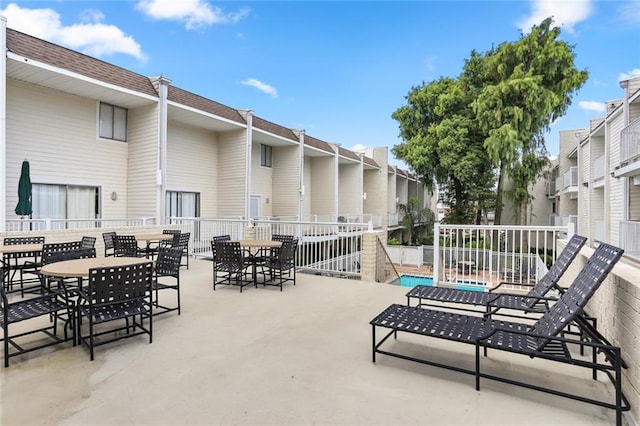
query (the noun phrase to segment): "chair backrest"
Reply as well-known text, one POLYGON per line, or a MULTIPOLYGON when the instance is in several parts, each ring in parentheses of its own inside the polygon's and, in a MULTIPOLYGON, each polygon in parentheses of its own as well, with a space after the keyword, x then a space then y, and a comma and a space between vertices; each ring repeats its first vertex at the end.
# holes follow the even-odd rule
MULTIPOLYGON (((586 304, 624 253, 624 249, 601 243, 589 259, 587 263, 578 274, 573 282, 555 303, 530 328, 531 333, 554 337, 578 316, 586 304)), ((548 343, 549 339, 545 338, 536 338, 537 350, 541 350, 548 343)))
POLYGON ((188 232, 186 233, 180 233, 178 237, 178 248, 182 249, 184 251, 188 251, 188 245, 190 238, 190 233, 188 232))
POLYGON ((83 236, 81 240, 81 247, 84 248, 94 248, 95 246, 96 241, 96 237, 87 236, 83 236))
POLYGON ((181 232, 181 231, 177 229, 164 229, 162 233, 164 234, 168 234, 173 235, 182 233, 181 232))
POLYGON ((174 237, 170 240, 165 240, 160 242, 160 246, 169 247, 173 246, 178 243, 179 243, 179 236, 181 232, 180 230, 174 229, 163 229, 162 233, 167 235, 171 235, 174 237))
POLYGON ((96 252, 95 248, 80 248, 63 251, 58 251, 50 252, 45 256, 43 251, 43 257, 42 264, 44 265, 57 262, 76 259, 95 258, 96 256, 96 252))
POLYGON ((524 303, 531 309, 538 301, 540 297, 544 297, 548 291, 557 285, 560 279, 566 271, 571 263, 580 251, 587 239, 577 234, 574 234, 548 271, 536 284, 528 293, 524 303))
POLYGON ((104 243, 105 251, 114 249, 114 241, 116 236, 116 232, 106 232, 102 234, 104 243))
POLYGON ((138 254, 138 243, 136 237, 133 235, 116 235, 114 239, 114 251, 116 256, 123 256, 136 257, 138 254))
POLYGON ((179 276, 180 266, 182 255, 182 250, 178 248, 166 247, 159 247, 155 265, 155 271, 157 276, 166 276, 177 277, 179 276))
POLYGON ((89 306, 96 305, 110 305, 132 300, 137 300, 144 299, 148 294, 151 288, 153 272, 153 262, 149 261, 144 263, 111 267, 94 268, 89 270, 89 275, 87 291, 87 298, 89 306))
POLYGON ((5 237, 3 241, 3 245, 10 245, 31 244, 41 244, 45 242, 45 237, 40 236, 28 237, 5 237))
POLYGON ((72 242, 67 242, 49 243, 43 244, 41 261, 43 265, 63 260, 59 257, 55 257, 56 254, 61 253, 69 252, 81 249, 81 241, 70 241, 72 242), (52 261, 52 255, 55 258, 52 261))
POLYGON ((230 235, 226 234, 222 235, 214 236, 212 238, 212 242, 214 243, 218 242, 231 241, 231 239, 230 235))
POLYGON ((281 265, 292 269, 295 265, 295 258, 297 247, 298 242, 297 238, 292 240, 287 240, 283 241, 281 246, 277 250, 276 261, 281 265))
POLYGON ((244 260, 242 248, 239 242, 235 241, 223 241, 215 243, 216 260, 216 266, 228 271, 236 271, 241 270, 244 266, 244 260))
POLYGON ((292 235, 278 234, 273 234, 271 240, 274 241, 284 242, 285 241, 292 241, 296 238, 292 235))

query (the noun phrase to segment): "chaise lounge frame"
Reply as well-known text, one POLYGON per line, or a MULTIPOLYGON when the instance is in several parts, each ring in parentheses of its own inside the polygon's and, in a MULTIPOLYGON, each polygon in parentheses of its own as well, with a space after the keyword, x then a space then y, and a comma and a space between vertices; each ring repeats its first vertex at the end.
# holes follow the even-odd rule
POLYGON ((629 402, 622 391, 621 372, 623 365, 620 348, 609 344, 581 315, 582 309, 622 255, 624 250, 605 244, 601 244, 567 290, 533 325, 449 312, 396 304, 390 306, 370 321, 372 328, 372 361, 376 363, 376 353, 474 375, 476 390, 480 390, 480 378, 490 379, 616 410, 616 425, 622 425, 622 412, 630 409, 629 402), (596 381, 598 371, 604 372, 612 383, 614 390, 613 402, 604 398, 598 399, 532 384, 481 371, 481 347, 486 357, 488 349, 500 350, 591 369, 592 377, 596 381), (475 370, 408 355, 380 347, 392 336, 397 339, 398 331, 421 336, 438 338, 475 345, 475 370), (571 321, 578 321, 584 328, 583 338, 579 340, 563 337, 563 331, 571 321), (574 356, 568 348, 572 344, 589 349, 592 358, 574 356), (376 336, 376 327, 389 330, 379 341, 376 336))

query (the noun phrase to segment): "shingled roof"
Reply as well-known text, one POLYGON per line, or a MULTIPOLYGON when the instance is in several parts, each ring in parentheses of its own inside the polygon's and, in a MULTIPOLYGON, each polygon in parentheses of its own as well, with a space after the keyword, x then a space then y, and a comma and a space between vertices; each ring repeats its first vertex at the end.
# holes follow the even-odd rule
POLYGON ((257 128, 278 136, 297 142, 299 141, 295 134, 291 129, 274 123, 261 118, 255 115, 252 122, 254 128, 257 128))
POLYGON ((326 142, 320 140, 311 136, 305 134, 304 139, 304 144, 324 151, 328 153, 334 154, 334 150, 332 149, 331 145, 326 142))
POLYGON ((147 95, 157 97, 158 95, 148 77, 136 73, 92 57, 31 36, 7 27, 6 35, 7 39, 7 49, 14 54, 37 61, 107 83, 147 95))
POLYGON ((168 86, 168 100, 187 106, 221 117, 240 123, 246 124, 245 120, 237 110, 188 91, 179 88, 174 86, 168 86))

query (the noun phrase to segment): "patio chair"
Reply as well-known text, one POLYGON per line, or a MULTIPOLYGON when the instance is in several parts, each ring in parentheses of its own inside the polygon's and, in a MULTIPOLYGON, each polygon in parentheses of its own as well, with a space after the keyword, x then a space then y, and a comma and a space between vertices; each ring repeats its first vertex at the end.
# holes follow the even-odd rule
POLYGON ((116 235, 114 238, 114 256, 121 257, 141 257, 146 255, 146 250, 141 250, 138 245, 136 237, 132 235, 116 235))
POLYGON ((397 304, 391 305, 371 321, 373 342, 372 353, 374 363, 378 353, 475 375, 476 389, 480 390, 480 378, 492 379, 581 401, 616 410, 616 424, 621 424, 621 412, 629 409, 629 404, 621 389, 621 370, 623 364, 619 347, 614 347, 592 328, 585 327, 585 336, 579 340, 564 337, 564 331, 568 324, 582 320, 580 316, 586 304, 623 254, 622 249, 605 244, 601 244, 568 288, 552 306, 534 323, 520 323, 397 304), (501 376, 482 372, 480 368, 480 348, 487 356, 487 349, 499 350, 586 368, 592 370, 593 380, 597 379, 597 371, 604 371, 613 384, 615 396, 613 403, 604 399, 596 399, 501 376), (400 344, 386 351, 380 348, 391 335, 396 338, 400 332, 429 337, 439 338, 475 346, 475 369, 471 370, 456 365, 446 364, 404 353, 400 344), (576 356, 568 349, 574 345, 592 349, 591 357, 576 356), (376 327, 390 330, 382 339, 376 340, 376 327))
POLYGON ((96 237, 87 236, 83 236, 81 240, 81 247, 83 248, 92 249, 90 248, 95 248, 96 238, 96 237))
POLYGON ((241 293, 243 288, 254 281, 247 278, 247 270, 252 264, 246 263, 240 243, 236 241, 223 241, 214 243, 214 250, 215 256, 213 264, 213 290, 215 291, 217 285, 234 285, 239 286, 241 293))
MULTIPOLYGON (((96 252, 95 248, 83 248, 78 240, 73 242, 49 243, 43 245, 42 256, 42 266, 52 263, 75 259, 96 258, 96 252)), ((68 279, 48 277, 39 273, 42 285, 46 289, 52 289, 52 282, 57 284, 56 290, 62 292, 66 300, 77 295, 77 290, 81 283, 81 279, 69 278, 68 279)))
POLYGON ((107 256, 114 256, 115 254, 115 250, 114 241, 116 236, 116 232, 106 232, 102 234, 102 235, 104 243, 104 255, 107 256))
POLYGON ((182 257, 186 258, 186 263, 182 263, 181 259, 181 266, 186 266, 189 270, 189 248, 190 232, 180 233, 177 237, 177 239, 174 235, 174 242, 171 247, 180 249, 182 253, 182 257))
POLYGON ((269 278, 270 279, 263 282, 263 286, 267 285, 278 286, 282 292, 283 282, 292 282, 294 286, 296 282, 296 270, 295 266, 297 246, 297 239, 293 240, 284 240, 279 248, 275 249, 277 254, 268 258, 265 264, 269 278))
POLYGON ((112 267, 96 268, 89 270, 88 286, 80 288, 78 295, 78 340, 89 349, 90 358, 93 362, 95 347, 115 341, 143 334, 149 335, 149 343, 152 343, 152 297, 153 262, 112 267), (88 320, 88 331, 83 334, 82 325, 83 317, 88 320), (108 327, 104 324, 116 321, 120 323, 116 326, 108 327), (107 335, 113 335, 109 338, 102 338, 107 335), (148 325, 144 326, 147 319, 148 325))
MULTIPOLYGON (((37 276, 37 272, 41 265, 41 251, 19 251, 21 252, 3 253, 3 279, 6 275, 4 282, 7 291, 13 291, 15 275, 19 274, 20 293, 23 298, 25 291, 31 291, 39 288, 40 282, 37 276), (24 274, 32 274, 36 277, 25 280, 24 274)), ((17 245, 42 244, 46 241, 44 236, 34 236, 30 237, 5 237, 3 241, 3 245, 17 245)))
POLYGON ((418 306, 430 306, 440 307, 444 306, 422 302, 426 301, 435 301, 443 303, 452 303, 481 306, 488 310, 494 310, 502 308, 513 309, 529 312, 542 312, 547 309, 549 300, 544 296, 553 288, 559 289, 558 282, 582 248, 586 241, 586 237, 574 234, 547 273, 534 285, 523 283, 517 285, 532 287, 528 294, 522 295, 496 292, 502 285, 510 283, 502 282, 488 292, 482 292, 443 287, 438 287, 419 285, 411 289, 407 294, 408 306, 413 298, 418 299, 418 306))
POLYGON ((156 315, 177 310, 179 315, 181 314, 180 291, 180 264, 182 255, 182 251, 178 248, 164 247, 159 247, 155 265, 154 278, 152 287, 155 294, 153 315, 156 315), (176 290, 177 303, 175 307, 169 307, 165 305, 161 305, 159 301, 159 296, 160 290, 176 290))
POLYGON ((9 366, 9 358, 47 347, 71 341, 76 344, 74 330, 74 314, 73 303, 69 302, 59 293, 46 291, 43 295, 11 302, 9 302, 5 288, 0 286, 1 299, 0 308, 0 326, 3 330, 4 358, 4 364, 5 368, 9 366), (18 326, 18 334, 11 334, 10 329, 15 324, 31 320, 31 327, 24 325, 18 326), (32 339, 19 342, 24 337, 38 335, 42 335, 46 340, 38 340, 36 345, 32 339), (58 322, 62 322, 63 336, 58 336, 58 322), (41 317, 48 317, 49 324, 44 326, 41 317))

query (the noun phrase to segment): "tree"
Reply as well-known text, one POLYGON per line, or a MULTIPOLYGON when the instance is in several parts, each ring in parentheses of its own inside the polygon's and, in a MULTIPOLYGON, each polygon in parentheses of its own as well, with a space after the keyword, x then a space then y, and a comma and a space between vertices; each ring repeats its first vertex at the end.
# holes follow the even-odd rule
POLYGON ((518 218, 521 223, 526 223, 526 205, 532 200, 528 188, 543 172, 548 163, 544 135, 553 121, 563 115, 571 103, 572 95, 587 81, 588 73, 575 68, 573 47, 558 39, 560 32, 559 27, 553 27, 553 19, 547 18, 538 26, 534 26, 528 35, 523 35, 514 43, 504 42, 492 53, 486 56, 485 70, 488 83, 480 92, 474 104, 477 120, 484 132, 488 134, 484 144, 489 156, 499 170, 496 206, 496 223, 501 223, 503 188, 507 174, 511 179, 513 186, 508 194, 519 212, 518 218))
POLYGON ((404 142, 393 147, 394 156, 402 159, 418 173, 426 184, 431 185, 436 181, 443 189, 444 200, 450 207, 450 212, 446 220, 452 223, 469 223, 477 219, 478 208, 492 204, 487 200, 494 197, 491 190, 495 183, 492 163, 483 144, 486 137, 476 120, 472 104, 483 85, 481 80, 484 76, 482 56, 473 51, 471 58, 466 62, 464 72, 458 79, 444 78, 413 88, 406 97, 407 103, 392 114, 393 118, 399 122, 400 134, 404 142))
POLYGON ((404 204, 399 204, 398 208, 402 216, 401 223, 406 232, 407 237, 404 241, 408 241, 410 245, 417 245, 421 244, 423 239, 429 231, 433 230, 435 215, 430 209, 421 207, 419 201, 416 197, 410 197, 406 205, 404 204))

